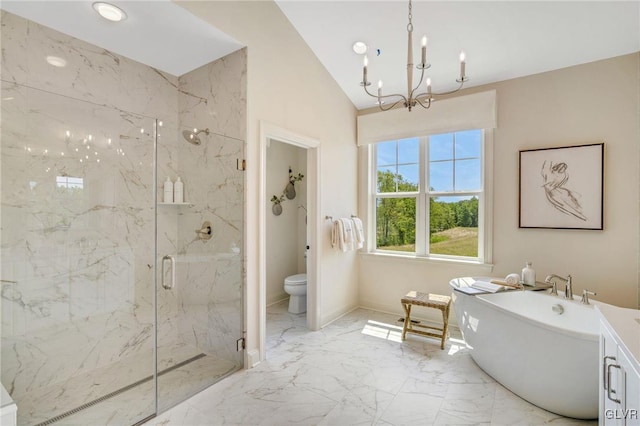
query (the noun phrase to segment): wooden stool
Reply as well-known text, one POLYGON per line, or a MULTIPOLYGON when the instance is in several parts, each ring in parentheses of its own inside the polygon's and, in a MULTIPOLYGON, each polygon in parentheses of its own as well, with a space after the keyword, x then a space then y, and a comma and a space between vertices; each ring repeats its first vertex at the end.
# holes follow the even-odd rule
POLYGON ((444 349, 445 341, 448 334, 448 320, 451 303, 451 297, 442 295, 411 291, 400 300, 406 314, 404 321, 402 336, 402 340, 405 340, 407 332, 430 337, 441 338, 441 349, 444 349), (412 305, 438 309, 442 311, 443 321, 443 327, 441 328, 418 324, 413 324, 410 317, 412 305), (441 333, 417 330, 413 327, 417 327, 440 331, 441 333))

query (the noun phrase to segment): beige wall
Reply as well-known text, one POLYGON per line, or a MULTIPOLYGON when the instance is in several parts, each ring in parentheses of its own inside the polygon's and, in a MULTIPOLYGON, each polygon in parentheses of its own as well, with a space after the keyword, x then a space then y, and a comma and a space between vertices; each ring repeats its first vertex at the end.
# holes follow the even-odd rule
MULTIPOLYGON (((573 274, 577 294, 585 288, 598 292, 597 299, 624 306, 638 306, 638 250, 640 246, 638 227, 638 169, 638 58, 637 54, 470 89, 466 93, 496 88, 498 95, 498 125, 494 140, 494 270, 490 273, 484 268, 362 256, 357 263, 353 253, 342 254, 330 249, 327 229, 322 235, 321 260, 321 323, 326 323, 357 304, 400 313, 399 297, 411 288, 448 293, 447 281, 455 276, 487 274, 501 276, 521 269, 525 259, 534 262, 539 278, 549 273, 573 274), (518 228, 518 151, 524 149, 579 144, 606 141, 605 178, 605 231, 534 230, 518 228)), ((258 150, 259 121, 264 120, 321 141, 321 215, 343 216, 356 212, 356 186, 355 109, 273 2, 179 2, 181 5, 248 46, 247 217, 247 322, 249 350, 256 348, 258 324, 257 248, 258 150)))
POLYGON ((382 259, 378 256, 364 255, 359 261, 360 305, 400 313, 399 299, 408 289, 449 293, 448 281, 456 276, 483 275, 505 276, 512 272, 519 272, 527 260, 532 261, 539 280, 551 273, 574 276, 574 294, 581 294, 584 288, 597 292, 595 299, 625 307, 639 307, 638 267, 639 228, 638 224, 639 140, 638 116, 639 106, 639 53, 507 81, 467 90, 463 94, 492 89, 497 90, 498 126, 494 133, 493 272, 484 268, 411 260, 382 259), (574 145, 605 141, 605 170, 604 231, 518 229, 518 151, 526 149, 574 145), (401 280, 396 279, 399 267, 403 271, 401 280))
MULTIPOLYGON (((355 135, 356 111, 354 107, 273 1, 242 2, 178 1, 177 3, 247 46, 248 58, 247 90, 248 118, 247 141, 247 233, 246 237, 247 275, 247 295, 246 299, 248 342, 248 351, 257 350, 259 321, 258 314, 258 206, 259 122, 263 120, 296 133, 320 140, 321 179, 319 183, 321 194, 319 217, 330 215, 337 217, 354 213, 357 208, 357 188, 355 135)), ((358 302, 356 252, 343 254, 331 249, 328 223, 321 237, 321 245, 310 249, 320 251, 320 308, 321 324, 325 324, 356 306, 358 302)))

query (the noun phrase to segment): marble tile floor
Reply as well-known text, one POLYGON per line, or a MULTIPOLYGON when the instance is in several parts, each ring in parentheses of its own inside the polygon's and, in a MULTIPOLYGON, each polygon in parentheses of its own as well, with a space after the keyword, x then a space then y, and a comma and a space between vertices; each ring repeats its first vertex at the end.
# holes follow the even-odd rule
MULTIPOLYGON (((75 426, 98 425, 131 425, 155 412, 155 386, 153 380, 144 380, 153 374, 153 355, 151 350, 138 356, 126 358, 121 361, 86 374, 79 375, 46 388, 38 389, 18 401, 18 425, 33 425, 45 422, 55 425, 75 426), (112 397, 80 410, 55 422, 48 422, 53 418, 139 381, 141 383, 112 397)), ((215 380, 226 376, 240 368, 232 362, 206 355, 196 348, 186 345, 176 344, 161 350, 159 356, 159 371, 167 371, 158 376, 158 406, 161 411, 208 387, 215 380)))
POLYGON ((439 341, 411 335, 402 343, 398 316, 358 308, 316 333, 305 329, 305 315, 288 314, 285 301, 267 308, 268 359, 252 369, 239 371, 146 423, 150 426, 261 425, 480 425, 596 425, 598 421, 583 421, 561 417, 528 403, 497 383, 473 362, 461 339, 453 333, 444 350, 440 350, 439 341))

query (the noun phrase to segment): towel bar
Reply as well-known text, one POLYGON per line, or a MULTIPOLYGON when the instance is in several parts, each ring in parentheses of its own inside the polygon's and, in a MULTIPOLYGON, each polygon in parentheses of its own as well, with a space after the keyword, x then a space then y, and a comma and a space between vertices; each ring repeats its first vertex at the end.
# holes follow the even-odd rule
MULTIPOLYGON (((331 216, 327 215, 326 217, 325 215, 325 220, 328 220, 333 221, 333 216, 331 216)), ((353 215, 350 215, 350 218, 356 218, 359 216, 351 214, 353 215)))

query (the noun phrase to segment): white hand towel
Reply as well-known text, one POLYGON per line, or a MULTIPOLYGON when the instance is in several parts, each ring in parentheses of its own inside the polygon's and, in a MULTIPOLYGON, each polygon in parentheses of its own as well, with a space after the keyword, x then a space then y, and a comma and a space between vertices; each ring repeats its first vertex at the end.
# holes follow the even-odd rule
POLYGON ((353 217, 352 219, 354 226, 355 236, 356 246, 358 249, 363 248, 364 244, 364 239, 363 224, 360 218, 356 217, 353 217))
POLYGON ((347 218, 341 218, 340 221, 342 222, 344 235, 344 239, 346 243, 351 243, 354 241, 353 228, 353 223, 351 219, 347 218))
POLYGON ((343 252, 347 251, 347 246, 344 239, 344 234, 343 222, 340 220, 334 220, 332 228, 332 247, 337 248, 343 252))
POLYGON ((354 236, 353 223, 350 218, 342 218, 338 220, 341 222, 343 235, 344 245, 343 251, 354 250, 355 248, 355 240, 354 236))
POLYGON ((333 220, 332 225, 331 244, 333 248, 339 247, 340 243, 341 229, 340 231, 339 221, 334 221, 333 220))

